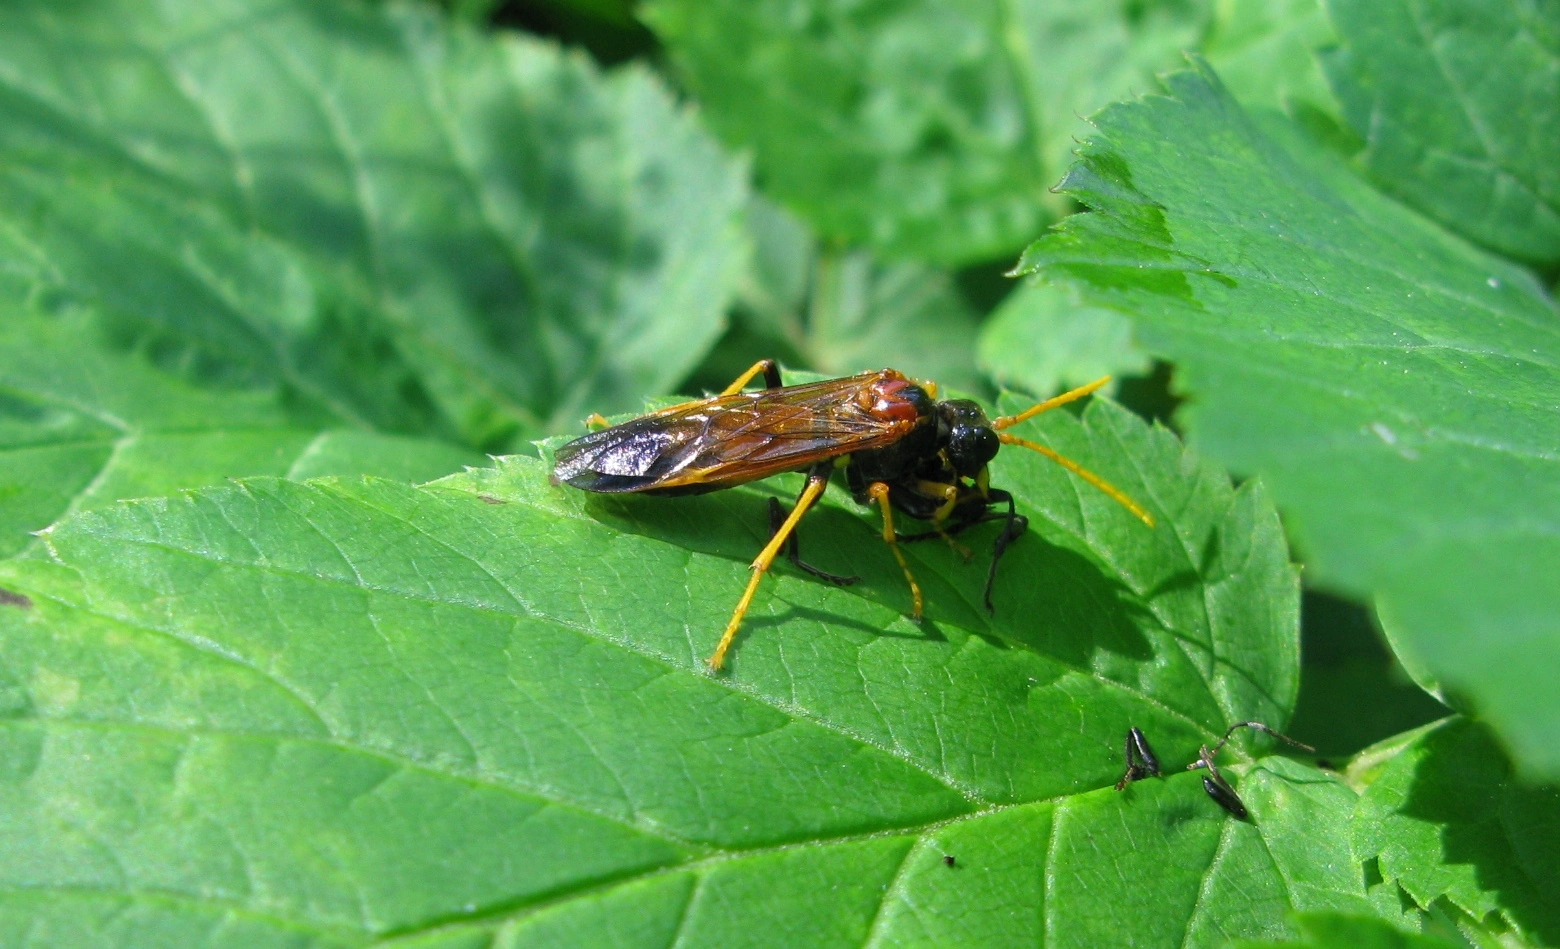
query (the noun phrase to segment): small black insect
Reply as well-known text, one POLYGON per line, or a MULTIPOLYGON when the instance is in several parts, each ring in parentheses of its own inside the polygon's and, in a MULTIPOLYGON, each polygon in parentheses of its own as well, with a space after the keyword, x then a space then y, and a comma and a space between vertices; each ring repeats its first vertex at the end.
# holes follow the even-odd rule
POLYGON ((1237 729, 1248 728, 1268 734, 1291 745, 1313 753, 1314 748, 1282 734, 1260 722, 1248 721, 1232 724, 1218 743, 1211 749, 1205 745, 1201 746, 1198 759, 1188 766, 1188 770, 1205 769, 1210 773, 1203 778, 1204 791, 1219 805, 1238 819, 1244 820, 1248 818, 1249 812, 1234 789, 1218 770, 1214 758, 1227 743, 1237 729))
POLYGON ((1122 777, 1115 786, 1116 790, 1121 791, 1130 783, 1149 777, 1162 777, 1159 761, 1145 735, 1138 727, 1134 726, 1128 729, 1125 741, 1124 757, 1126 769, 1122 777))
MULTIPOLYGON (((1222 776, 1215 771, 1211 771, 1210 775, 1203 777, 1203 787, 1209 797, 1238 819, 1247 820, 1249 812, 1234 790, 1222 776)), ((1214 766, 1209 764, 1210 770, 1214 766)))
POLYGON ((952 868, 956 867, 956 858, 952 855, 944 855, 942 859, 945 866, 952 868))

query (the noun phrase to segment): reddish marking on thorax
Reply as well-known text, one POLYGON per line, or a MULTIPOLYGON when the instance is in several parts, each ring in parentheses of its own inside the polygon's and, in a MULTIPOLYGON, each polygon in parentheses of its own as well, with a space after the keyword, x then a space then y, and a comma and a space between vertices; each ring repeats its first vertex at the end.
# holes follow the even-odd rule
POLYGON ((920 419, 920 413, 914 401, 902 397, 905 390, 915 385, 895 370, 885 370, 882 378, 863 389, 858 398, 859 404, 874 416, 885 421, 900 423, 915 423, 920 419))

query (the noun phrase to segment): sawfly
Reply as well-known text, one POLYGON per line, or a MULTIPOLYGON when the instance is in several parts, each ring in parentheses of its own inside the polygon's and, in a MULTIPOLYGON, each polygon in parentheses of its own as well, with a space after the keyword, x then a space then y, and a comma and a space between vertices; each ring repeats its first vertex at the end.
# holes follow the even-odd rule
POLYGON ((674 496, 707 493, 787 472, 806 472, 805 486, 788 514, 771 498, 771 539, 751 564, 752 576, 707 664, 718 672, 763 576, 783 548, 798 568, 834 584, 847 585, 859 579, 827 573, 800 560, 796 526, 822 493, 835 471, 841 469, 855 501, 880 507, 883 536, 911 587, 913 620, 921 620, 923 595, 898 544, 938 536, 947 538, 983 521, 1003 522, 994 544, 985 590, 989 610, 998 559, 1028 525, 1009 492, 990 486, 988 466, 1002 445, 1017 445, 1039 452, 1107 494, 1152 528, 1153 518, 1117 488, 1048 447, 1005 433, 1005 429, 1094 392, 1110 380, 1108 376, 1012 415, 990 419, 973 400, 937 400, 935 384, 918 384, 894 369, 784 387, 774 360, 760 360, 719 395, 677 405, 594 431, 559 447, 551 480, 600 494, 633 493, 674 496), (896 532, 894 512, 931 524, 932 530, 907 535, 896 532), (764 390, 742 391, 758 375, 764 376, 764 390))

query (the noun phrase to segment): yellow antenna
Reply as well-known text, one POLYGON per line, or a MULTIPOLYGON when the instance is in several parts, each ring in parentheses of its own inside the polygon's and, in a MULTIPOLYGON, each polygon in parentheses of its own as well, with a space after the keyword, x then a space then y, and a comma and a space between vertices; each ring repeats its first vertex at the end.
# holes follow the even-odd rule
MULTIPOLYGON (((1046 446, 1004 432, 998 436, 1003 444, 1017 445, 1034 451, 1052 460, 1116 501, 1151 528, 1156 525, 1153 517, 1121 490, 1076 462, 1046 446)), ((1040 403, 1016 415, 1000 417, 991 422, 992 428, 999 431, 1028 420, 1040 414, 1093 393, 1108 383, 1113 378, 1109 375, 1040 403)))

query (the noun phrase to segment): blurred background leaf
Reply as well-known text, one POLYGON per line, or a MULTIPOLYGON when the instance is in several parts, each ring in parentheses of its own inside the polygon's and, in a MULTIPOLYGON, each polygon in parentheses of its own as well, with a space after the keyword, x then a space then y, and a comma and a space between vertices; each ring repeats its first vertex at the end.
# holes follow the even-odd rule
POLYGON ((1368 746, 1447 715, 1450 711, 1418 686, 1388 648, 1369 611, 1350 600, 1308 589, 1301 600, 1304 669, 1300 694, 1288 734, 1315 747, 1319 753, 1339 763, 1368 746))
POLYGON ((1240 940, 1231 945, 1236 949, 1261 949, 1265 947, 1293 947, 1297 949, 1463 949, 1465 942, 1447 940, 1435 935, 1407 932, 1378 918, 1335 913, 1298 913, 1293 920, 1302 933, 1298 938, 1268 941, 1240 940))
POLYGON ((1334 42, 1335 34, 1319 0, 1218 0, 1210 27, 1200 48, 1232 93, 1245 104, 1275 107, 1304 105, 1333 115, 1338 109, 1316 56, 1317 50, 1334 42))
POLYGON ((1142 375, 1150 368, 1151 360, 1133 343, 1131 321, 1124 314, 1084 303, 1073 288, 1061 285, 1036 282, 1025 285, 1006 298, 981 330, 977 351, 981 368, 999 383, 1044 396, 1093 381, 1104 375, 1142 375))
POLYGON ((765 192, 800 215, 827 237, 867 246, 886 255, 954 265, 1008 258, 1066 206, 1046 190, 1062 175, 1083 125, 1080 118, 1175 62, 1180 50, 1195 44, 1209 17, 1205 4, 1196 0, 1109 3, 982 0, 958 5, 912 0, 864 5, 821 0, 652 0, 640 12, 666 45, 680 74, 728 145, 753 149, 758 179, 765 192))
POLYGON ((990 391, 976 365, 973 348, 980 316, 960 288, 954 273, 911 262, 886 262, 865 251, 822 247, 799 219, 760 197, 747 208, 754 249, 753 264, 739 291, 734 326, 686 386, 693 391, 719 391, 761 356, 835 377, 892 366, 916 378, 927 379, 973 394, 990 391))
POLYGON ((718 149, 642 65, 603 74, 583 57, 536 40, 453 29, 420 7, 291 2, 264 6, 230 1, 166 5, 17 3, 0 12, 0 95, 10 101, 0 149, 5 158, 7 239, 17 245, 8 282, 19 297, 65 297, 97 306, 132 335, 146 335, 223 375, 279 379, 364 422, 423 431, 449 430, 474 447, 499 447, 674 387, 718 336, 745 255, 737 217, 746 192, 741 166, 718 149))
POLYGON ((121 499, 164 495, 237 477, 269 474, 297 478, 327 475, 372 474, 409 481, 428 480, 486 460, 481 454, 439 441, 358 430, 282 398, 279 389, 198 387, 161 370, 134 351, 115 351, 85 313, 42 315, 0 302, 0 544, 0 556, 10 556, 29 544, 28 532, 44 529, 67 512, 96 508, 121 499))

